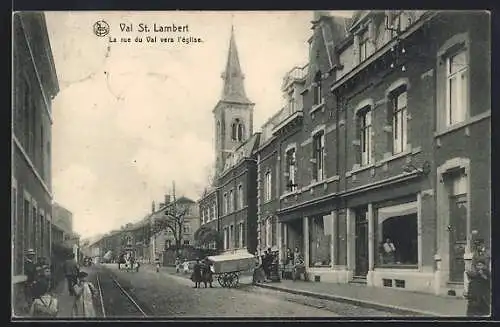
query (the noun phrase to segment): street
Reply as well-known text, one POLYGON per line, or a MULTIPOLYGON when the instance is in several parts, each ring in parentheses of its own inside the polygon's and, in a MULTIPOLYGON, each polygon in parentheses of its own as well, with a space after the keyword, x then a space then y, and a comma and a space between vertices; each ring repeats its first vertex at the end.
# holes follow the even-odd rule
POLYGON ((138 273, 118 270, 117 265, 96 265, 86 269, 89 273, 90 280, 95 284, 99 291, 95 304, 99 317, 104 318, 126 317, 130 318, 161 317, 288 317, 336 317, 383 316, 387 313, 371 309, 361 308, 352 305, 325 300, 314 299, 265 289, 250 285, 241 285, 236 289, 222 288, 216 281, 213 288, 207 288, 195 289, 193 283, 183 274, 176 275, 163 271, 157 273, 152 266, 143 266, 138 273))

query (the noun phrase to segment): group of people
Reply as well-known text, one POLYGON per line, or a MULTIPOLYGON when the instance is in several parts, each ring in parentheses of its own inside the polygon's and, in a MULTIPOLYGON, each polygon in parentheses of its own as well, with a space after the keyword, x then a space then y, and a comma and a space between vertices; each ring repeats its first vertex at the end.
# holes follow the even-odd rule
POLYGON ((207 257, 201 260, 197 257, 196 262, 193 267, 193 271, 191 277, 191 279, 195 284, 194 288, 201 288, 201 284, 204 283, 205 289, 209 285, 210 288, 212 288, 213 279, 213 275, 212 264, 210 260, 207 257))
POLYGON ((44 259, 40 258, 36 261, 36 252, 32 249, 30 249, 25 253, 24 268, 27 279, 25 283, 25 296, 30 316, 55 316, 57 313, 57 302, 50 301, 54 298, 51 294, 53 290, 52 285, 52 276, 50 266, 46 263, 44 259))
MULTIPOLYGON (((24 266, 27 277, 25 288, 26 301, 29 307, 29 315, 32 317, 56 317, 59 311, 58 300, 56 296, 52 279, 52 272, 50 266, 43 260, 35 260, 36 254, 33 249, 29 249, 26 254, 24 266)), ((69 295, 74 298, 72 312, 73 317, 96 317, 93 302, 96 293, 95 289, 91 282, 86 281, 87 273, 81 270, 73 254, 69 259, 64 262, 64 273, 67 284, 69 295)))

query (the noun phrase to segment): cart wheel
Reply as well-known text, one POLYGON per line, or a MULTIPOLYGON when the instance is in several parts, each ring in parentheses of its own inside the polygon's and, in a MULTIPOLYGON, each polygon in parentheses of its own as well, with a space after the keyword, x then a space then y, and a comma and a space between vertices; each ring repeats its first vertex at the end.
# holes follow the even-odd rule
POLYGON ((218 279, 219 284, 223 287, 226 287, 225 279, 224 277, 226 276, 222 275, 219 275, 217 279, 218 279))
POLYGON ((238 286, 239 282, 239 277, 237 273, 233 273, 229 276, 230 280, 229 285, 230 287, 234 287, 238 286))

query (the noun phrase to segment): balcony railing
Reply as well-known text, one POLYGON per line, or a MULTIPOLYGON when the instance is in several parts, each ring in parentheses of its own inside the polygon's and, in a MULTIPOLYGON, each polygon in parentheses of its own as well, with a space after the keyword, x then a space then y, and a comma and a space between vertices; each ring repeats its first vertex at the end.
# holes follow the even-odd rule
POLYGON ((272 130, 273 135, 274 134, 284 127, 294 122, 299 118, 303 117, 303 112, 301 108, 300 109, 296 106, 285 106, 279 113, 276 117, 274 122, 274 126, 272 130))
POLYGON ((284 90, 291 84, 295 82, 303 81, 306 77, 308 72, 308 64, 304 65, 306 66, 300 67, 295 67, 286 74, 283 80, 282 86, 282 90, 284 90))

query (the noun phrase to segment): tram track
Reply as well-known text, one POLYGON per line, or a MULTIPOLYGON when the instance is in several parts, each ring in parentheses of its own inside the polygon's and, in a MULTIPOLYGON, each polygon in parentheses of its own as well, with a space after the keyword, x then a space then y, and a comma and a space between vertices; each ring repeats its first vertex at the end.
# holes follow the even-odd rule
POLYGON ((137 299, 135 299, 128 288, 121 284, 115 276, 110 272, 104 272, 96 272, 96 285, 98 289, 99 301, 99 308, 100 314, 103 318, 110 317, 138 317, 147 318, 150 310, 146 309, 144 305, 139 304, 137 299))

